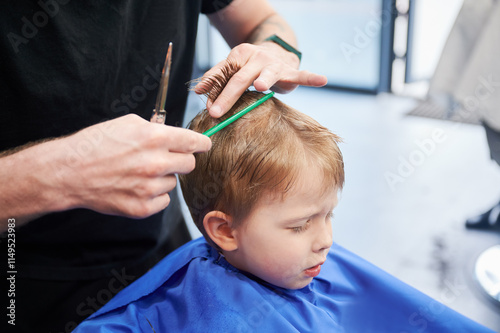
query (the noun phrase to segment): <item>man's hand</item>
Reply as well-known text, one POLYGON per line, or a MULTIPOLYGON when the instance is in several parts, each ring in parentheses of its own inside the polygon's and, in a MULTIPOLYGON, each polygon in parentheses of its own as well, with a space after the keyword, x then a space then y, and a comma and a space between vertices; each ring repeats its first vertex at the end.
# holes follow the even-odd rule
MULTIPOLYGON (((128 115, 92 126, 69 136, 38 144, 7 156, 0 158, 0 182, 3 190, 0 194, 1 217, 3 221, 12 218, 25 223, 34 218, 48 213, 76 208, 88 208, 102 213, 139 218, 146 217, 162 210, 170 203, 169 193, 176 185, 175 173, 189 173, 195 166, 194 153, 208 151, 212 144, 208 137, 190 130, 151 123, 135 115, 128 115)), ((0 233, 4 226, 0 223, 0 233)))
POLYGON ((68 194, 74 201, 74 206, 83 206, 105 214, 123 215, 138 218, 143 218, 164 209, 170 202, 169 193, 176 185, 175 173, 186 174, 195 168, 195 159, 193 153, 208 151, 212 145, 210 139, 198 133, 185 129, 151 123, 135 115, 128 115, 117 119, 90 127, 68 138, 67 146, 77 147, 90 138, 102 136, 100 142, 94 146, 89 145, 89 152, 81 155, 77 162, 61 170, 68 194))
MULTIPOLYGON (((222 61, 204 74, 204 78, 209 77, 220 72, 220 68, 228 61, 238 65, 241 69, 230 79, 228 83, 215 102, 207 104, 210 115, 214 117, 219 117, 229 110, 247 88, 253 85, 257 91, 261 91, 272 90, 279 93, 287 93, 292 91, 299 85, 319 87, 323 86, 328 82, 325 76, 312 73, 302 70, 298 70, 299 64, 299 58, 293 53, 286 51, 280 46, 272 42, 265 42, 259 45, 244 43, 239 45, 232 49, 227 59, 222 61)), ((201 82, 195 86, 195 92, 201 94, 205 92, 206 88, 206 83, 202 78, 201 82)))

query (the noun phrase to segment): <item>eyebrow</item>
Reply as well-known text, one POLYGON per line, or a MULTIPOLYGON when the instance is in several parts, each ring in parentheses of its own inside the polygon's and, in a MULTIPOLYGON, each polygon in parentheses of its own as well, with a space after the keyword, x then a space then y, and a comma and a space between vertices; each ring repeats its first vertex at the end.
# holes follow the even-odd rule
MULTIPOLYGON (((317 215, 320 215, 324 213, 322 212, 318 212, 320 213, 314 213, 302 216, 303 217, 293 218, 292 218, 282 221, 281 222, 282 225, 288 225, 302 221, 311 219, 317 215)), ((333 215, 333 210, 336 208, 334 207, 328 211, 326 215, 333 215)))
POLYGON ((312 218, 313 215, 309 215, 311 216, 306 216, 298 218, 292 218, 282 221, 281 222, 282 225, 289 225, 303 221, 306 221, 312 218))

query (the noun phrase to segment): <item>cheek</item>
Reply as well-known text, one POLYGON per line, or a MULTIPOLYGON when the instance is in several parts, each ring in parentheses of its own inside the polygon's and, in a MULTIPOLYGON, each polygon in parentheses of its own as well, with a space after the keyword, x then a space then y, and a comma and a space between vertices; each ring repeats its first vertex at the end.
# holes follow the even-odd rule
POLYGON ((271 230, 265 230, 261 228, 258 230, 249 231, 246 236, 241 248, 244 248, 247 253, 267 267, 271 269, 279 265, 280 267, 285 262, 290 261, 291 257, 295 256, 294 253, 297 246, 290 241, 294 238, 286 235, 286 231, 279 230, 275 231, 271 230))
POLYGON ((273 272, 273 275, 286 275, 296 271, 305 258, 301 246, 300 242, 296 242, 293 237, 277 238, 270 239, 264 243, 256 244, 255 249, 259 254, 258 256, 262 265, 260 265, 269 272, 273 272))
POLYGON ((294 244, 294 239, 293 235, 288 235, 286 230, 267 230, 261 229, 256 231, 250 236, 248 241, 254 249, 270 256, 285 256, 292 253, 298 244, 294 244))

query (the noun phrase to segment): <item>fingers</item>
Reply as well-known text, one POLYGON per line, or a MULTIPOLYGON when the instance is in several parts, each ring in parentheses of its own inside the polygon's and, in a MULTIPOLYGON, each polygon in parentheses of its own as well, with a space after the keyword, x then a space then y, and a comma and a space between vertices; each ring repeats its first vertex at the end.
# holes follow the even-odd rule
POLYGON ((63 139, 69 147, 77 146, 82 142, 87 142, 89 148, 85 151, 85 155, 79 154, 73 164, 61 173, 65 190, 75 201, 74 206, 90 209, 106 214, 134 217, 145 217, 157 212, 166 207, 169 202, 168 192, 172 191, 176 185, 176 174, 190 173, 195 167, 195 153, 208 151, 211 146, 211 140, 202 134, 186 129, 152 123, 134 115, 127 115, 87 128, 63 139), (79 177, 74 176, 75 171, 79 177))
MULTIPOLYGON (((248 87, 253 85, 257 91, 262 91, 271 90, 281 93, 287 93, 293 90, 299 85, 318 87, 326 85, 327 79, 324 75, 320 75, 306 71, 302 71, 298 70, 298 60, 296 56, 288 51, 284 51, 280 46, 271 43, 267 45, 259 45, 241 44, 233 49, 230 53, 227 60, 222 61, 205 73, 203 77, 206 78, 217 74, 221 74, 228 61, 237 64, 241 67, 239 71, 234 74, 216 100, 207 102, 207 108, 211 116, 217 118, 221 116, 229 110, 248 87)), ((210 90, 208 81, 202 79, 200 83, 195 87, 195 92, 199 94, 204 93, 210 90)))
POLYGON ((140 179, 132 181, 134 185, 131 188, 129 193, 131 198, 138 201, 147 201, 158 196, 160 196, 173 190, 177 184, 177 180, 175 175, 166 175, 168 176, 156 177, 144 177, 140 179))
POLYGON ((262 71, 258 77, 257 77, 253 83, 254 86, 256 90, 261 91, 265 91, 271 89, 271 88, 280 78, 281 73, 280 72, 280 68, 277 66, 266 66, 262 71))
POLYGON ((308 79, 308 83, 303 85, 305 85, 315 87, 320 87, 325 86, 328 82, 327 76, 313 73, 312 74, 308 79))
POLYGON ((209 87, 206 85, 208 84, 205 79, 214 75, 221 72, 221 68, 225 66, 227 62, 226 58, 217 64, 209 70, 204 74, 200 81, 194 88, 195 93, 199 94, 203 94, 209 92, 209 87))
POLYGON ((279 93, 288 93, 293 91, 298 85, 319 87, 324 86, 327 82, 327 77, 306 71, 301 71, 278 64, 273 64, 263 68, 259 67, 258 64, 248 65, 244 67, 231 78, 224 89, 219 96, 208 109, 211 116, 217 118, 221 116, 230 109, 248 87, 253 85, 257 91, 263 92, 267 90, 272 90, 279 93))
POLYGON ((151 211, 156 212, 162 211, 163 210, 169 205, 170 201, 170 197, 168 193, 164 193, 164 194, 158 196, 154 198, 150 201, 150 207, 151 211))
POLYGON ((129 203, 126 207, 118 207, 118 211, 113 213, 118 215, 122 215, 126 216, 130 218, 142 219, 150 216, 163 210, 168 206, 170 202, 170 198, 169 193, 166 193, 156 196, 144 201, 132 200, 129 203))
POLYGON ((280 81, 287 82, 292 82, 295 84, 306 86, 310 86, 319 87, 323 86, 327 84, 327 80, 326 76, 313 73, 303 70, 301 71, 292 71, 290 77, 285 77, 280 81))
POLYGON ((186 153, 190 153, 205 152, 210 150, 212 144, 210 138, 202 134, 187 129, 175 127, 166 126, 158 124, 153 124, 159 126, 160 126, 164 133, 161 133, 165 136, 162 139, 165 146, 170 152, 186 153))
POLYGON ((172 152, 188 153, 205 152, 211 148, 211 140, 206 136, 191 130, 178 127, 154 123, 148 121, 133 114, 130 114, 111 121, 118 123, 113 127, 116 131, 109 133, 113 138, 119 140, 121 149, 124 143, 130 144, 132 140, 134 145, 139 145, 141 149, 163 147, 172 152))
POLYGON ((246 66, 232 76, 223 90, 218 97, 208 109, 211 116, 217 118, 226 113, 235 103, 241 96, 249 86, 251 86, 253 82, 258 75, 258 69, 252 66, 246 66))
POLYGON ((173 175, 170 175, 156 179, 156 189, 153 193, 152 197, 156 197, 161 196, 170 192, 174 189, 177 184, 177 180, 175 176, 173 175))
POLYGON ((144 159, 143 163, 148 163, 140 167, 143 171, 142 174, 147 177, 162 177, 173 174, 186 174, 195 169, 195 158, 193 154, 183 153, 171 153, 163 153, 152 155, 148 160, 144 159))
POLYGON ((292 69, 285 72, 281 72, 270 69, 265 69, 254 82, 254 87, 259 91, 272 90, 279 93, 287 93, 293 91, 298 85, 307 86, 320 87, 327 84, 327 80, 326 76, 313 73, 303 70, 301 71, 292 69))
POLYGON ((166 126, 161 124, 147 123, 152 126, 144 128, 150 132, 144 132, 144 131, 137 148, 130 152, 127 158, 131 163, 132 170, 136 169, 137 175, 148 177, 162 177, 171 174, 186 174, 192 171, 195 166, 195 158, 193 154, 208 151, 211 147, 212 141, 206 136, 188 129, 166 126), (136 152, 139 156, 135 156, 136 152))
POLYGON ((164 209, 169 205, 170 201, 169 193, 175 188, 177 181, 175 175, 168 175, 170 176, 155 178, 143 179, 140 183, 133 187, 133 190, 122 196, 122 200, 117 201, 117 207, 111 212, 115 214, 127 216, 133 218, 145 218, 154 214, 164 209))

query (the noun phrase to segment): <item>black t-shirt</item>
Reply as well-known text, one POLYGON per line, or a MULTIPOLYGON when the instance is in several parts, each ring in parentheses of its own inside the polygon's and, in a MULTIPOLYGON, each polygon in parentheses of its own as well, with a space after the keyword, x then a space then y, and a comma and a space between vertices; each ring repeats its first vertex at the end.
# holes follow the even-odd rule
MULTIPOLYGON (((225 7, 231 0, 95 0, 79 1, 57 0, 13 0, 4 2, 0 15, 1 42, 0 63, 0 152, 33 141, 69 134, 93 124, 134 112, 149 121, 158 89, 158 82, 169 42, 173 42, 173 57, 168 96, 166 104, 167 124, 178 125, 182 123, 187 95, 186 82, 190 80, 199 13, 211 13, 225 7)), ((96 278, 109 275, 113 268, 125 265, 149 265, 163 255, 161 249, 170 230, 180 217, 177 207, 170 207, 171 212, 164 219, 160 213, 141 221, 106 215, 82 209, 50 214, 19 228, 16 233, 16 255, 19 275, 44 279, 68 280, 96 278)))

